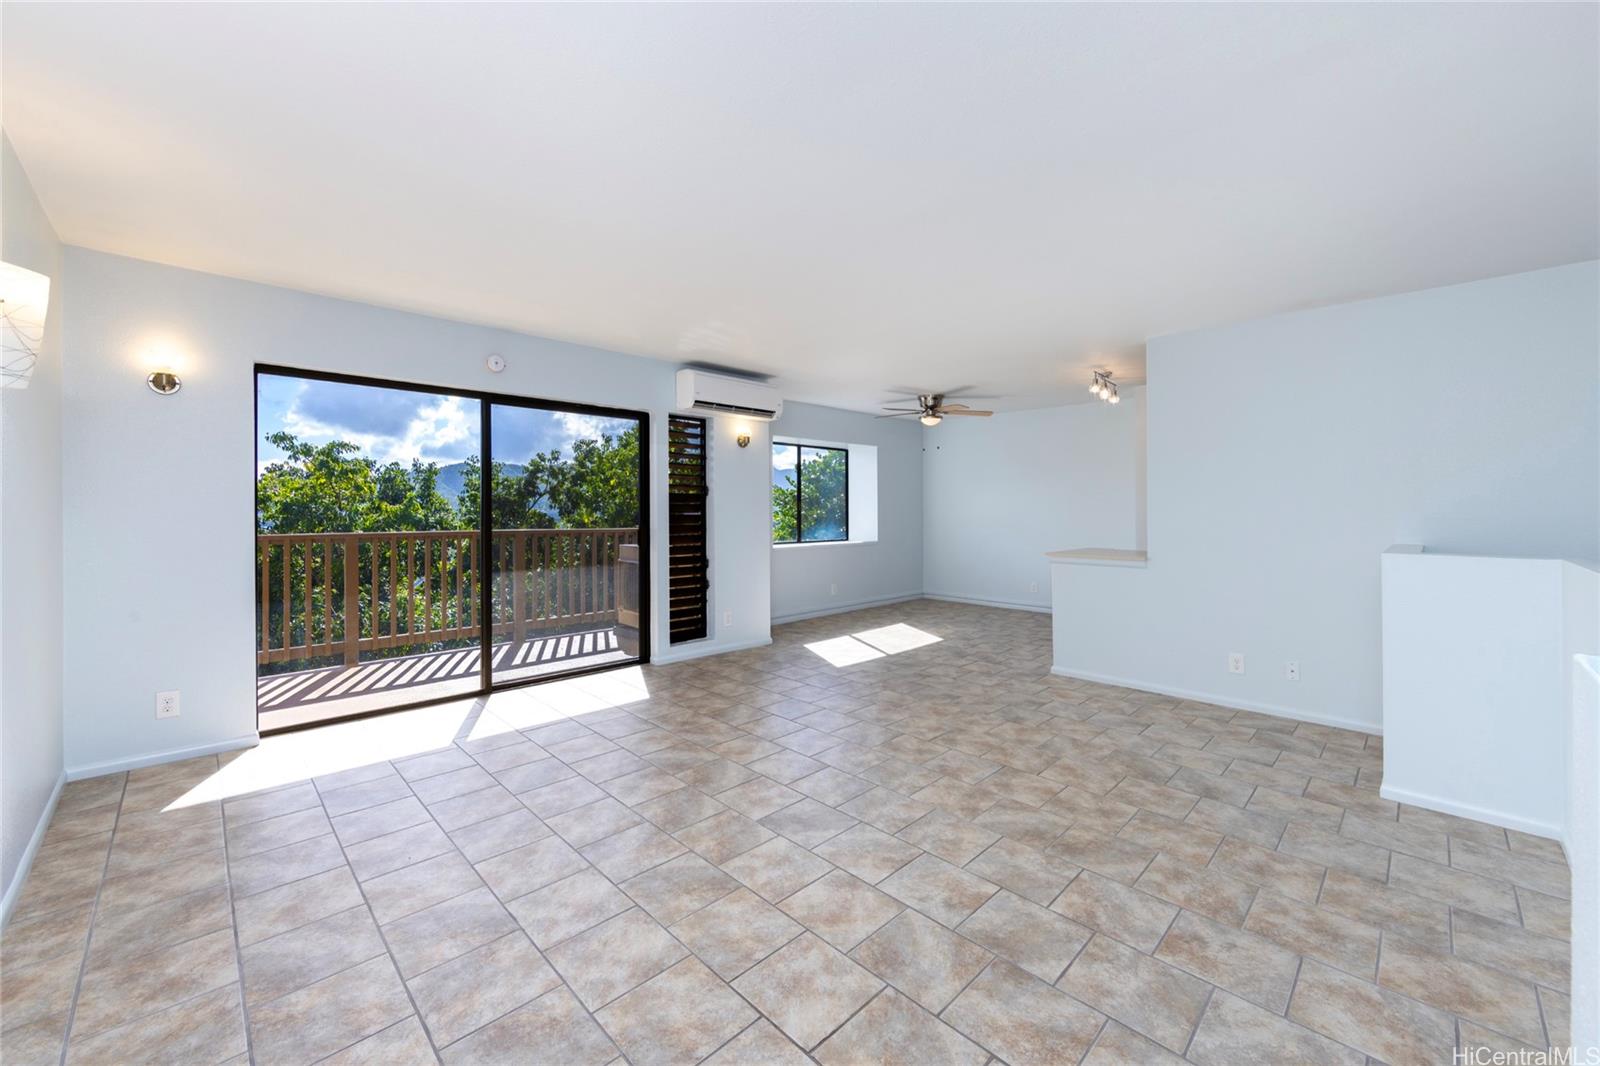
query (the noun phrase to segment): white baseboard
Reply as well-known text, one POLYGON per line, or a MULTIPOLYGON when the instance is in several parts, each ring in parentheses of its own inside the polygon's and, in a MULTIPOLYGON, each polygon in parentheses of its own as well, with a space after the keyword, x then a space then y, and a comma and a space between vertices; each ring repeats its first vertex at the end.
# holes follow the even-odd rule
POLYGON ((1368 723, 1295 708, 1246 700, 1219 694, 1183 689, 1135 679, 1123 678, 1052 666, 1051 671, 1054 675, 1149 692, 1226 707, 1232 709, 1260 713, 1291 720, 1334 727, 1372 735, 1382 735, 1381 727, 1368 723))
POLYGON ((58 777, 32 835, 20 858, 11 880, 0 897, 0 929, 8 923, 13 909, 27 880, 33 861, 47 831, 67 779, 66 773, 62 773, 58 777))
POLYGON ((248 735, 214 743, 206 744, 68 768, 66 772, 66 780, 73 781, 201 756, 256 746, 260 741, 260 735, 253 733, 248 735))
POLYGON ((1558 841, 1567 847, 1563 827, 1494 810, 1392 786, 1386 783, 1380 786, 1379 794, 1384 799, 1461 817, 1558 841))
POLYGON ((663 654, 652 653, 650 665, 666 665, 721 654, 753 649, 768 646, 772 643, 772 638, 768 636, 748 641, 726 644, 710 642, 687 644, 663 654))
POLYGON ((1052 607, 1048 605, 1032 604, 961 596, 948 594, 925 592, 923 598, 940 601, 1025 611, 1036 613, 1052 614, 1052 607))
POLYGON ((835 614, 911 601, 923 598, 923 593, 916 591, 834 605, 819 609, 792 613, 773 617, 772 624, 777 625, 835 614))

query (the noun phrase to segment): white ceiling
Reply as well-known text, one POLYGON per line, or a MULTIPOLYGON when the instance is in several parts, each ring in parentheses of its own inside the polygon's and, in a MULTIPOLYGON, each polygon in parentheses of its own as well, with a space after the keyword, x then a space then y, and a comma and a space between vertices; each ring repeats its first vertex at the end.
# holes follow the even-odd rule
POLYGON ((1087 367, 1106 365, 1137 379, 1146 337, 1294 309, 1597 257, 1598 8, 1594 5, 968 6, 914 5, 525 6, 4 4, 4 125, 63 240, 86 247, 673 360, 700 360, 776 375, 789 397, 870 409, 894 386, 934 389, 968 385, 1012 408, 1088 400, 1087 367))

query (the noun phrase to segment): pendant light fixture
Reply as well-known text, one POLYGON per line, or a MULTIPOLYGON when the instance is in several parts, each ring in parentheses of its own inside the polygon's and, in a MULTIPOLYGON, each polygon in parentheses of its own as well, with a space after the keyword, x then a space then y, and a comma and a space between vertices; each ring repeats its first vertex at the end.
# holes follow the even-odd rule
POLYGON ((1096 370, 1093 374, 1093 378, 1089 391, 1104 402, 1115 405, 1121 402, 1117 384, 1112 380, 1112 372, 1096 370))

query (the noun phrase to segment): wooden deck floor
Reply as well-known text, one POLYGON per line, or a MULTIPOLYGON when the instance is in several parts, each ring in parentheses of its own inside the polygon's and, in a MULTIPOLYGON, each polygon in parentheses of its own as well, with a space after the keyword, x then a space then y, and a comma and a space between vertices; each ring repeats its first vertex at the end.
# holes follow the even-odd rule
MULTIPOLYGON (((366 661, 350 668, 340 665, 258 677, 257 702, 260 729, 271 730, 455 695, 471 695, 478 690, 480 650, 474 647, 366 661)), ((613 626, 531 639, 517 646, 505 642, 492 648, 492 669, 496 681, 519 681, 569 670, 630 661, 633 657, 619 649, 613 626)))

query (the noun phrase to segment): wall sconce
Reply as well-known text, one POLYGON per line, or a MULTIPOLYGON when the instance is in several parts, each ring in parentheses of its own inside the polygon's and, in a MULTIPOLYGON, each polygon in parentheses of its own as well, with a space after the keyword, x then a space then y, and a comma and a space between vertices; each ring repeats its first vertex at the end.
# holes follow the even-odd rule
POLYGON ((743 432, 737 435, 736 440, 740 449, 748 447, 752 436, 747 432, 743 432))
POLYGON ((149 374, 146 380, 148 386, 152 391, 164 396, 174 394, 182 388, 182 382, 176 373, 169 370, 159 370, 149 374))

